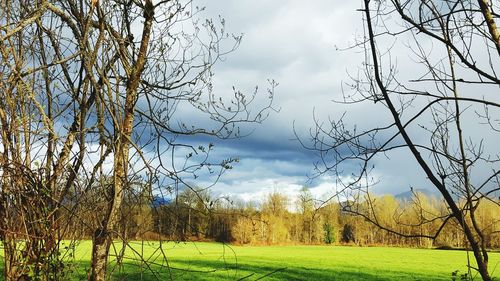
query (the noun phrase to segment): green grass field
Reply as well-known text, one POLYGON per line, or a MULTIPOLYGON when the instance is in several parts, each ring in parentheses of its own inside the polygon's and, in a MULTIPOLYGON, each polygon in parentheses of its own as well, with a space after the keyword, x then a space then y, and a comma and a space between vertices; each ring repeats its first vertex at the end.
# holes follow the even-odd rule
MULTIPOLYGON (((131 243, 133 249, 148 259, 151 269, 137 261, 139 255, 129 248, 122 266, 111 266, 114 280, 156 280, 155 275, 161 280, 242 280, 451 280, 451 273, 456 270, 466 272, 466 252, 460 251, 373 247, 313 246, 231 246, 213 243, 164 243, 163 251, 168 259, 168 268, 157 242, 131 243)), ((83 241, 76 247, 72 280, 86 280, 86 269, 89 265, 91 246, 90 241, 83 241)), ((496 280, 500 279, 500 253, 491 253, 490 269, 498 268, 492 273, 496 280)))

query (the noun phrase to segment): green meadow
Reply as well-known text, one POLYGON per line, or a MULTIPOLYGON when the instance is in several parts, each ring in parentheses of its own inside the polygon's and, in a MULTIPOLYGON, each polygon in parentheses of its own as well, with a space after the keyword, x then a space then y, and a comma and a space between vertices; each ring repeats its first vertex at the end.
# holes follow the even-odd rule
MULTIPOLYGON (((166 243, 160 248, 158 242, 132 242, 125 253, 125 257, 119 266, 113 262, 110 267, 113 280, 266 280, 452 280, 452 272, 457 270, 465 274, 467 255, 466 251, 377 247, 317 246, 235 246, 213 243, 176 243, 172 242, 166 243), (140 256, 147 260, 147 264, 141 262, 140 256)), ((72 271, 68 279, 77 280, 86 279, 86 271, 89 266, 91 243, 83 240, 77 246, 71 259, 72 271)), ((490 253, 490 266, 495 278, 500 281, 500 253, 490 253)), ((112 250, 112 255, 120 249, 120 244, 116 244, 115 250, 112 250)))

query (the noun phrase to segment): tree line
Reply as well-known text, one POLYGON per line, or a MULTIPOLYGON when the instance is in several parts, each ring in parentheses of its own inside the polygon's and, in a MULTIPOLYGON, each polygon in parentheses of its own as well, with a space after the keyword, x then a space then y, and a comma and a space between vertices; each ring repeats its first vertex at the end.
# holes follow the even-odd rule
MULTIPOLYGON (((458 224, 450 220, 439 232, 436 237, 425 237, 437 232, 447 211, 446 204, 434 196, 416 191, 408 198, 398 198, 392 195, 372 196, 371 200, 358 205, 350 204, 353 202, 324 201, 313 197, 310 191, 304 187, 295 199, 276 191, 268 194, 261 203, 252 202, 234 201, 226 197, 220 198, 212 195, 207 191, 196 191, 185 189, 169 202, 153 203, 149 200, 134 204, 124 213, 120 227, 123 236, 133 239, 158 239, 178 241, 215 241, 228 243, 258 245, 315 244, 345 244, 365 246, 370 245, 400 246, 407 247, 433 247, 469 249, 468 242, 458 224), (378 224, 354 213, 367 210, 372 208, 372 220, 376 220, 378 224)), ((487 247, 491 249, 500 249, 500 219, 500 210, 493 207, 499 202, 483 202, 477 212, 477 219, 484 232, 487 247)))

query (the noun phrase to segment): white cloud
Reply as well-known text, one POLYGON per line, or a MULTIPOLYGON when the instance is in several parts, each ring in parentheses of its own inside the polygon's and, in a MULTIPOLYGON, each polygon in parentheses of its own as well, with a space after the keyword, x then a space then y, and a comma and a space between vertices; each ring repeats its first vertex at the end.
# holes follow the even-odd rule
MULTIPOLYGON (((238 143, 217 143, 216 157, 240 156, 242 162, 223 177, 212 191, 221 194, 232 194, 246 200, 261 198, 275 189, 291 195, 296 194, 302 186, 308 184, 307 174, 311 172, 316 156, 302 149, 298 143, 289 140, 293 138, 292 123, 295 119, 296 127, 303 137, 307 137, 308 129, 314 126, 312 116, 313 108, 321 120, 327 121, 329 116, 338 117, 348 110, 347 124, 358 125, 359 130, 377 125, 390 123, 391 117, 381 104, 368 103, 346 106, 331 102, 342 97, 342 81, 350 82, 349 74, 356 75, 365 55, 357 49, 337 51, 334 46, 347 47, 353 44, 355 37, 363 32, 361 14, 357 9, 362 5, 357 1, 266 1, 262 0, 206 1, 196 2, 207 7, 207 11, 203 16, 216 17, 220 15, 226 19, 228 31, 244 35, 242 46, 216 67, 214 80, 216 93, 224 96, 231 95, 232 85, 246 93, 251 93, 257 84, 264 92, 268 78, 273 78, 280 84, 276 91, 275 104, 282 109, 278 114, 272 114, 262 126, 256 126, 254 134, 238 143)), ((376 166, 374 177, 380 181, 373 190, 377 194, 406 192, 410 187, 425 188, 430 184, 414 162, 408 160, 412 156, 403 148, 377 158, 373 162, 376 166)), ((405 39, 396 42, 393 58, 397 59, 399 74, 403 81, 421 70, 410 58, 411 52, 403 45, 409 42, 405 39)), ((310 189, 316 198, 335 193, 337 187, 333 178, 321 178, 312 183, 310 189)), ((469 110, 472 114, 464 122, 474 139, 482 136, 490 137, 474 118, 474 110, 469 110)), ((428 142, 428 135, 411 131, 418 142, 428 142)), ((412 111, 420 110, 418 101, 412 111)), ((424 44, 425 49, 435 47, 430 44, 424 44)), ((487 146, 494 148, 496 144, 489 142, 487 146)), ((434 51, 433 56, 440 55, 434 51)), ((387 41, 386 46, 393 44, 387 41)), ((497 93, 497 87, 492 92, 497 93)))

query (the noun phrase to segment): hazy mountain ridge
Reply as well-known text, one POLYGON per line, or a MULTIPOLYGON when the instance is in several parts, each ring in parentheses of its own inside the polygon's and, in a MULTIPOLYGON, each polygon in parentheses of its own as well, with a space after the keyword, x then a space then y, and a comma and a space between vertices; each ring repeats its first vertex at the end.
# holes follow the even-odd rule
POLYGON ((436 191, 431 190, 423 188, 418 188, 410 190, 394 195, 395 198, 402 201, 406 201, 411 200, 412 197, 417 193, 421 193, 428 197, 440 198, 439 197, 439 193, 436 191))

